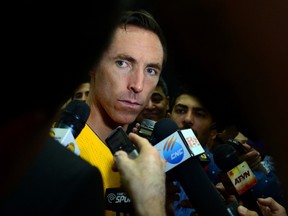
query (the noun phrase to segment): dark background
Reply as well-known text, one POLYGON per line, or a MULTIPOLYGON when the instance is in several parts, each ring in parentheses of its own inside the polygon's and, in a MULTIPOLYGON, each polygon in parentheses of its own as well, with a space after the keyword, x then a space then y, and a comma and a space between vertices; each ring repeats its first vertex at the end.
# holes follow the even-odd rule
MULTIPOLYGON (((168 84, 171 97, 181 84, 189 84, 200 96, 208 101, 217 118, 220 131, 227 124, 235 124, 248 136, 258 138, 255 130, 243 118, 241 108, 237 102, 239 99, 238 93, 245 87, 245 82, 240 86, 241 78, 241 72, 236 75, 234 61, 247 63, 245 57, 243 58, 239 52, 237 45, 238 36, 234 29, 234 24, 231 20, 231 9, 225 8, 229 5, 223 1, 200 1, 196 0, 192 1, 178 0, 177 3, 170 1, 165 2, 160 0, 156 1, 139 1, 134 8, 143 8, 151 12, 160 24, 166 37, 168 45, 168 64, 163 73, 163 75, 168 84)), ((253 82, 252 77, 245 80, 248 82, 253 82)), ((246 70, 244 67, 239 70, 246 70)), ((249 102, 247 97, 247 104, 249 102)))
POLYGON ((288 23, 288 2, 283 0, 276 0, 272 1, 266 0, 243 0, 239 1, 219 0, 195 0, 191 1, 185 0, 169 1, 159 0, 151 1, 147 0, 137 2, 136 7, 147 9, 155 16, 163 29, 168 43, 168 65, 163 74, 170 88, 170 95, 182 83, 188 83, 199 93, 214 104, 214 108, 217 112, 222 124, 235 123, 246 136, 256 140, 260 140, 264 143, 266 152, 274 158, 276 168, 286 188, 288 187, 287 157, 288 151, 287 137, 288 107, 288 23))
POLYGON ((248 137, 259 139, 258 127, 254 125, 255 107, 251 111, 249 106, 259 100, 259 107, 264 102, 259 97, 260 92, 259 85, 268 85, 265 81, 275 69, 287 81, 287 59, 287 39, 288 17, 285 11, 288 7, 286 2, 280 0, 275 2, 265 1, 228 1, 222 0, 218 1, 200 0, 186 1, 188 0, 168 1, 159 0, 155 1, 148 0, 135 3, 135 8, 144 8, 153 14, 162 27, 168 43, 168 65, 162 73, 168 84, 171 96, 182 83, 187 83, 198 93, 202 94, 210 103, 218 116, 220 128, 226 124, 235 123, 248 137))

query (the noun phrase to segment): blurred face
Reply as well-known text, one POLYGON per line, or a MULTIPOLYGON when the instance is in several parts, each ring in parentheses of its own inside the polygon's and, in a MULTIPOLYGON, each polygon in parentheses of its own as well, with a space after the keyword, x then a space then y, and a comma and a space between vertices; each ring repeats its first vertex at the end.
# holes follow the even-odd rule
POLYGON ((90 89, 90 84, 88 81, 87 83, 83 83, 79 85, 79 86, 76 90, 73 96, 73 100, 80 100, 85 101, 87 100, 90 89))
POLYGON ((156 34, 147 30, 130 25, 125 29, 119 27, 114 34, 109 48, 103 55, 99 63, 92 73, 93 85, 91 86, 92 96, 92 109, 94 109, 95 115, 101 115, 106 121, 110 120, 119 124, 128 124, 134 121, 137 116, 147 103, 151 95, 157 84, 161 72, 164 53, 160 40, 156 34))
POLYGON ((196 98, 186 94, 183 94, 176 99, 175 104, 169 117, 175 121, 180 129, 190 128, 196 131, 197 133, 197 137, 202 146, 206 146, 208 139, 209 141, 211 129, 210 131, 210 129, 213 123, 211 115, 209 113, 196 98))
POLYGON ((168 111, 169 107, 169 98, 165 96, 165 95, 162 88, 159 86, 157 86, 153 92, 148 102, 148 103, 143 110, 139 115, 137 118, 137 122, 141 123, 143 120, 144 119, 150 119, 156 121, 166 117, 166 112, 168 111))

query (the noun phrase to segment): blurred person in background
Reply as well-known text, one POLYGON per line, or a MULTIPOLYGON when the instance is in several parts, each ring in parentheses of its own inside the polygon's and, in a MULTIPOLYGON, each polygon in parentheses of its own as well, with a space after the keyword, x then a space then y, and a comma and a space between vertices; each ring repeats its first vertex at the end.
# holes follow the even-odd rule
MULTIPOLYGON (((221 171, 214 161, 213 156, 213 152, 210 151, 209 147, 217 135, 216 125, 219 118, 213 109, 214 105, 209 101, 209 97, 203 97, 203 95, 197 93, 188 85, 182 85, 172 98, 170 107, 172 107, 168 114, 169 118, 175 121, 180 129, 191 128, 194 132, 196 130, 197 138, 202 146, 205 150, 205 152, 210 159, 210 161, 207 167, 206 172, 212 183, 216 184, 220 182, 219 175, 221 171)), ((241 155, 241 159, 245 160, 257 178, 257 183, 253 188, 253 195, 255 199, 262 197, 273 197, 278 202, 283 205, 285 204, 285 200, 282 185, 275 171, 267 169, 263 171, 262 166, 259 166, 262 160, 260 153, 255 149, 246 144, 247 149, 247 153, 241 155)), ((180 194, 180 200, 174 202, 175 215, 184 215, 191 214, 192 209, 183 208, 182 201, 185 200, 185 192, 182 190, 180 194)), ((179 186, 178 182, 175 183, 179 186)))

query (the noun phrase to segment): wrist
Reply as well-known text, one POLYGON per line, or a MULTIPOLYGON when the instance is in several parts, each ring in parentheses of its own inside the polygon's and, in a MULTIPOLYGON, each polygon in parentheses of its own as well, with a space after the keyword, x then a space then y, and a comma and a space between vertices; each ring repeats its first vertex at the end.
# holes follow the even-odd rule
POLYGON ((165 202, 163 201, 156 201, 155 199, 151 199, 150 201, 142 203, 138 203, 138 204, 134 206, 136 215, 139 216, 166 216, 165 202))

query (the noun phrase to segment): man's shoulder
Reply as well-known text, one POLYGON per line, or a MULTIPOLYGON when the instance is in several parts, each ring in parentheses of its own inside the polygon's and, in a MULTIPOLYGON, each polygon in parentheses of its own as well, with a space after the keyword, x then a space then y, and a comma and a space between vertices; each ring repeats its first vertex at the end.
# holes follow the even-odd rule
POLYGON ((54 173, 60 172, 59 173, 59 175, 65 173, 65 175, 74 175, 79 172, 81 172, 84 174, 85 171, 91 171, 97 173, 99 172, 97 168, 94 167, 77 155, 57 142, 57 141, 50 140, 49 142, 44 148, 37 158, 32 167, 33 168, 41 170, 46 169, 54 169, 54 173))
POLYGON ((56 141, 51 138, 34 160, 14 191, 10 198, 5 200, 4 204, 0 207, 0 212, 11 212, 12 206, 15 211, 15 215, 19 213, 27 212, 31 215, 51 215, 51 206, 54 208, 53 212, 61 214, 61 212, 83 212, 84 207, 88 210, 93 212, 98 211, 98 213, 102 211, 103 207, 100 206, 96 208, 94 204, 90 203, 91 201, 100 203, 103 198, 103 181, 100 171, 79 157, 56 141))

